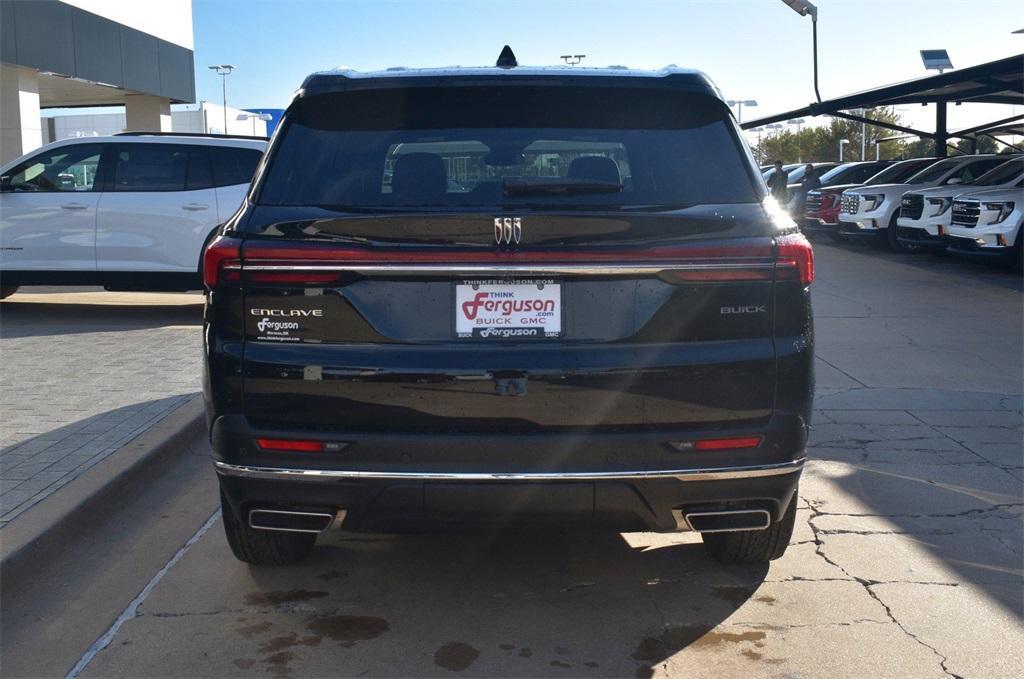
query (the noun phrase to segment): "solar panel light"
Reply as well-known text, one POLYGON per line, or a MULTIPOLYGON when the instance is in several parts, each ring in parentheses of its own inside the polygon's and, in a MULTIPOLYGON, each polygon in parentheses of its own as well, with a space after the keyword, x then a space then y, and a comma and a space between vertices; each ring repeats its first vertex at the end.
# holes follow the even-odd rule
POLYGON ((811 3, 804 0, 781 0, 789 7, 802 16, 810 15, 815 22, 817 18, 817 7, 811 3))
POLYGON ((920 50, 922 61, 926 70, 938 70, 940 74, 945 70, 954 69, 946 49, 939 49, 937 50, 920 50))

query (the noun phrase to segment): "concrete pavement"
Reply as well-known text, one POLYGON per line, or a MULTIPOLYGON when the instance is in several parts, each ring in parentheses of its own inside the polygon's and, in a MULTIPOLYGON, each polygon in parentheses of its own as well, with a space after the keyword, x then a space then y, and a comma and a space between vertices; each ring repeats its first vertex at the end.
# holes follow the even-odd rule
POLYGON ((0 528, 159 421, 197 392, 201 354, 202 295, 119 293, 71 288, 25 288, 0 304, 0 454, 0 528))

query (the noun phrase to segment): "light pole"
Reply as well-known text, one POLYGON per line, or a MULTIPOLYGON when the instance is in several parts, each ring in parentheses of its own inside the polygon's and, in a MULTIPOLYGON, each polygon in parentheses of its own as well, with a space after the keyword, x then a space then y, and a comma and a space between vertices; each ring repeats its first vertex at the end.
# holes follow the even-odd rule
POLYGON ((818 86, 818 70, 817 47, 817 7, 810 2, 803 0, 781 0, 789 7, 802 16, 810 15, 812 20, 813 52, 813 66, 814 88, 817 100, 820 104, 821 98, 818 86))
POLYGON ((802 139, 801 137, 802 125, 806 122, 804 118, 796 118, 787 120, 787 124, 796 125, 797 127, 798 153, 798 162, 802 164, 802 139))
POLYGON ((742 110, 743 106, 754 107, 758 106, 758 102, 755 100, 750 99, 746 100, 728 100, 727 103, 730 107, 737 106, 737 117, 738 123, 742 123, 742 110))
POLYGON ((237 116, 236 120, 242 121, 248 119, 252 120, 252 135, 253 137, 257 136, 255 125, 256 120, 261 120, 265 122, 272 120, 272 116, 270 114, 262 113, 243 112, 237 116))
POLYGON ((230 64, 222 64, 220 65, 212 65, 208 67, 222 77, 222 95, 224 118, 224 128, 223 133, 228 134, 227 113, 226 84, 226 77, 236 68, 230 64))
POLYGON ((851 142, 847 139, 839 139, 839 162, 842 163, 843 159, 844 146, 851 142))

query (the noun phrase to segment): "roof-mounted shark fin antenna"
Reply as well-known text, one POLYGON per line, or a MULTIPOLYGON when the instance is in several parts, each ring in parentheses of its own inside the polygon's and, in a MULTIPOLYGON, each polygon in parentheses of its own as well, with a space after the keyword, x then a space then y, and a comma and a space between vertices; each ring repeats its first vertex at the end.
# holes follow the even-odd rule
POLYGON ((518 66, 518 62, 516 57, 510 46, 505 45, 502 50, 496 62, 496 67, 503 68, 514 68, 518 66))

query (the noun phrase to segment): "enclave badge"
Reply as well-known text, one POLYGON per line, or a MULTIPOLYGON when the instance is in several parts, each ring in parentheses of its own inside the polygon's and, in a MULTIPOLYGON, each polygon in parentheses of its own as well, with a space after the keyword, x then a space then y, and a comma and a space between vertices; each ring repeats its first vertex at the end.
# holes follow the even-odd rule
POLYGON ((498 217, 494 219, 494 232, 496 244, 500 245, 505 244, 520 244, 522 236, 522 222, 520 217, 498 217))

